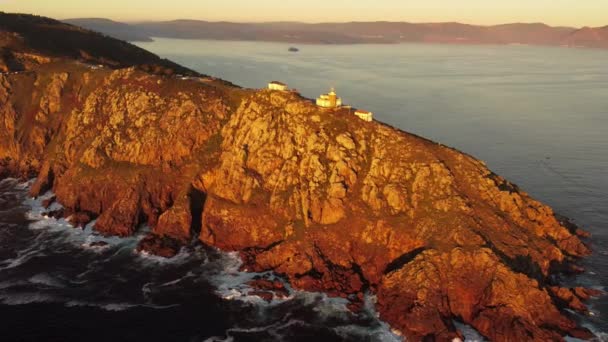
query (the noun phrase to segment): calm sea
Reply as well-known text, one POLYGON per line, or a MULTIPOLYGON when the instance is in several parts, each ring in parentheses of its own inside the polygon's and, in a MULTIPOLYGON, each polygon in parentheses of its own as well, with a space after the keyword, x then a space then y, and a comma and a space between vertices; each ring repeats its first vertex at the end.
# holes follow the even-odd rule
MULTIPOLYGON (((298 53, 287 52, 290 45, 274 43, 203 41, 158 39, 138 45, 206 74, 220 77, 246 87, 257 88, 272 80, 283 81, 312 99, 333 86, 348 104, 373 111, 377 119, 456 148, 486 161, 489 167, 593 233, 594 255, 585 261, 586 273, 565 282, 605 289, 608 284, 608 51, 518 46, 460 46, 412 44, 335 46, 301 45, 298 53)), ((141 235, 127 239, 109 239, 93 234, 90 226, 83 230, 72 229, 67 222, 44 217, 39 202, 26 198, 27 184, 8 179, 0 182, 0 341, 278 341, 342 340, 353 341, 397 341, 388 326, 376 319, 371 297, 366 310, 358 317, 349 313, 344 302, 318 294, 295 292, 286 300, 269 303, 248 294, 247 282, 257 275, 238 273, 238 258, 195 244, 183 250, 175 259, 165 260, 132 252, 141 235)), ((605 297, 591 302, 592 316, 577 318, 604 339, 608 330, 608 302, 605 297)), ((467 329, 468 340, 476 340, 475 333, 467 329)))

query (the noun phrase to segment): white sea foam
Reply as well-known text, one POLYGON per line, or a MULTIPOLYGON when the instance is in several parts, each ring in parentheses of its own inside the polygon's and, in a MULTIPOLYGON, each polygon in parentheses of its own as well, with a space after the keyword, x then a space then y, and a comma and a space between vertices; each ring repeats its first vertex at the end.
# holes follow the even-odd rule
POLYGON ((18 293, 4 294, 0 295, 0 302, 6 305, 10 305, 12 306, 17 305, 21 305, 37 303, 41 303, 60 302, 61 298, 39 292, 24 292, 18 293))
POLYGON ((176 285, 183 281, 184 279, 191 278, 195 276, 193 272, 188 272, 186 275, 180 278, 160 284, 159 287, 168 287, 176 285))
MULTIPOLYGON (((211 282, 216 288, 216 293, 226 300, 232 300, 237 299, 251 302, 252 298, 248 298, 247 293, 251 291, 252 289, 249 285, 245 284, 253 279, 258 274, 238 271, 242 265, 242 262, 237 252, 232 252, 230 253, 225 253, 221 259, 217 262, 221 264, 222 271, 211 278, 211 282)), ((260 300, 262 299, 256 296, 255 298, 260 300)))
POLYGON ((295 291, 288 284, 283 282, 283 285, 289 294, 287 297, 280 297, 274 296, 273 300, 269 303, 259 296, 254 294, 256 289, 247 284, 260 277, 273 281, 278 280, 283 281, 270 272, 257 273, 253 272, 239 271, 243 263, 238 252, 222 253, 222 258, 217 262, 221 268, 220 272, 211 277, 211 282, 216 288, 216 293, 225 300, 237 300, 262 305, 275 305, 293 299, 295 291))
POLYGON ((107 311, 124 311, 137 306, 137 305, 126 303, 109 303, 111 304, 106 304, 99 306, 102 308, 107 311))
POLYGON ((602 332, 597 332, 597 331, 593 333, 597 336, 598 342, 608 342, 608 333, 602 332))
POLYGON ((457 329, 461 331, 465 338, 465 342, 481 342, 486 341, 485 339, 479 332, 469 325, 459 322, 455 321, 453 322, 457 329))
MULTIPOLYGON (((242 263, 238 253, 226 253, 222 261, 223 271, 212 278, 212 283, 216 288, 216 293, 226 300, 236 300, 253 304, 264 310, 259 312, 263 321, 265 310, 270 310, 280 304, 293 300, 297 301, 298 305, 311 307, 319 319, 331 321, 337 320, 347 322, 352 314, 348 307, 348 300, 337 297, 330 297, 324 293, 293 290, 288 284, 284 284, 290 295, 286 298, 275 298, 269 303, 257 296, 251 294, 255 289, 246 284, 258 277, 271 280, 280 279, 273 276, 272 272, 260 273, 252 273, 240 271, 242 263)), ((335 327, 334 331, 340 336, 347 338, 354 336, 362 336, 371 337, 373 341, 388 342, 402 341, 402 337, 398 333, 394 332, 388 324, 378 319, 378 315, 375 311, 375 296, 366 295, 364 309, 365 314, 372 319, 373 328, 352 324, 335 327)), ((245 333, 266 332, 278 340, 284 339, 276 332, 294 324, 308 325, 306 323, 293 318, 286 322, 282 321, 268 325, 249 328, 243 328, 237 327, 229 329, 223 337, 213 337, 205 340, 209 342, 218 341, 234 341, 232 334, 237 333, 245 333)))
POLYGON ((33 284, 44 285, 49 287, 58 288, 63 288, 65 285, 62 281, 52 276, 47 273, 39 273, 29 278, 28 281, 33 284))
POLYGON ((106 311, 112 311, 116 312, 123 311, 138 307, 146 308, 159 309, 165 309, 178 306, 177 304, 171 305, 160 305, 140 304, 136 304, 123 302, 113 303, 99 303, 89 302, 77 300, 72 300, 65 303, 65 307, 93 307, 102 309, 106 311))
POLYGON ((34 245, 24 250, 18 251, 18 255, 14 258, 7 259, 1 262, 0 263, 0 270, 6 270, 15 268, 20 266, 24 264, 32 258, 41 255, 40 251, 38 246, 34 245))
POLYGON ((234 338, 232 337, 219 337, 215 336, 213 337, 208 338, 203 342, 234 342, 234 338))
POLYGON ((72 300, 74 301, 69 301, 65 303, 65 307, 93 307, 100 308, 107 311, 124 311, 137 306, 138 305, 127 303, 106 303, 104 304, 78 301, 72 300))
POLYGON ((30 188, 34 183, 36 179, 31 179, 25 182, 18 183, 15 187, 20 190, 25 190, 30 188))
POLYGON ((0 290, 9 289, 12 287, 20 286, 28 283, 24 281, 1 281, 0 284, 0 290))
POLYGON ((17 179, 8 177, 10 178, 5 178, 0 180, 0 186, 2 186, 8 183, 17 183, 18 181, 17 179))
POLYGON ((23 202, 31 209, 26 212, 26 217, 32 221, 29 225, 30 229, 47 233, 52 233, 52 236, 46 235, 41 236, 45 243, 52 239, 55 242, 64 242, 95 252, 102 252, 106 250, 110 247, 123 246, 134 246, 139 239, 143 238, 143 232, 133 237, 124 238, 118 237, 109 237, 103 236, 95 232, 93 228, 97 220, 92 221, 82 228, 76 228, 70 223, 69 218, 61 218, 57 219, 46 215, 46 212, 50 211, 59 210, 63 208, 58 202, 53 202, 49 208, 44 208, 41 202, 54 196, 53 192, 48 192, 37 198, 28 198, 23 202), (94 245, 101 242, 106 245, 94 245))
POLYGON ((363 326, 353 325, 346 326, 341 326, 334 329, 339 336, 346 339, 353 336, 365 336, 370 338, 370 340, 381 342, 399 342, 403 341, 403 339, 398 332, 386 327, 371 328, 363 326))
POLYGON ((138 252, 134 250, 134 253, 138 255, 140 260, 139 261, 143 264, 149 266, 156 266, 164 264, 178 264, 187 261, 192 255, 187 248, 183 247, 176 255, 170 258, 161 257, 150 253, 146 251, 142 251, 138 252))
MULTIPOLYGON (((565 339, 566 342, 589 342, 586 340, 584 340, 569 336, 566 336, 565 339)), ((606 334, 602 334, 606 336, 601 336, 597 334, 596 335, 596 339, 592 340, 594 342, 603 342, 608 341, 606 334)))
MULTIPOLYGON (((582 324, 582 326, 588 329, 595 335, 595 339, 591 341, 598 342, 608 342, 608 333, 606 332, 601 331, 595 326, 591 323, 584 323, 586 324, 582 324)), ((567 342, 582 342, 582 340, 571 337, 566 337, 567 342)), ((595 311, 591 311, 591 312, 596 314, 591 316, 599 316, 599 312, 595 311)))
POLYGON ((295 319, 291 319, 285 322, 281 321, 268 325, 249 328, 243 328, 237 327, 231 328, 226 331, 226 335, 223 337, 216 336, 208 338, 203 342, 230 342, 234 341, 234 337, 232 335, 236 333, 257 333, 264 332, 272 336, 276 341, 281 341, 285 339, 276 331, 288 328, 293 325, 297 324, 306 325, 306 322, 299 320, 295 319))
MULTIPOLYGON (((384 342, 398 342, 403 340, 401 333, 396 330, 391 328, 389 324, 379 319, 379 313, 375 310, 375 306, 377 299, 375 295, 366 294, 364 298, 364 303, 361 314, 365 315, 373 319, 372 322, 372 328, 368 327, 356 325, 348 325, 335 328, 336 332, 342 337, 347 338, 353 335, 373 337, 373 341, 384 342)), ((344 303, 334 301, 334 305, 345 305, 341 310, 348 310, 344 303)))
MULTIPOLYGON (((212 283, 216 288, 216 293, 226 300, 236 300, 254 304, 265 310, 269 310, 282 303, 293 300, 297 301, 298 305, 311 307, 319 319, 331 321, 336 319, 347 322, 352 314, 348 307, 349 301, 339 297, 330 297, 324 293, 295 290, 285 283, 284 284, 290 295, 286 298, 275 298, 269 303, 257 296, 250 294, 256 290, 247 284, 258 277, 271 280, 279 279, 270 272, 260 273, 253 273, 240 271, 242 263, 238 252, 224 253, 221 261, 222 271, 211 278, 212 283)), ((355 336, 365 336, 372 337, 373 341, 388 342, 402 341, 402 337, 396 332, 391 330, 389 325, 378 318, 378 314, 375 310, 376 296, 366 295, 363 312, 372 319, 373 328, 352 324, 335 327, 334 331, 344 338, 355 336)), ((229 329, 224 337, 213 337, 206 341, 233 341, 231 334, 237 332, 242 333, 263 331, 272 335, 274 332, 296 323, 306 325, 306 323, 293 319, 286 322, 281 322, 266 326, 251 328, 235 328, 229 329)), ((282 340, 281 336, 276 335, 276 340, 282 340)), ((264 310, 259 313, 264 317, 264 310)))

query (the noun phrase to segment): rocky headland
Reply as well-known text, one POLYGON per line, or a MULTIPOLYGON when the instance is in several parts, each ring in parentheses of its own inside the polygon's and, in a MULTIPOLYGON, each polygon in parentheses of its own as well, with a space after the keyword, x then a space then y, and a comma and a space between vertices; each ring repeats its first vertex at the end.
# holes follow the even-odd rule
POLYGON ((492 341, 562 341, 566 335, 590 339, 590 332, 576 324, 568 309, 586 313, 583 301, 596 293, 588 289, 560 287, 559 274, 581 271, 576 262, 591 252, 581 239, 588 235, 469 155, 377 122, 363 122, 345 110, 323 110, 293 92, 243 89, 223 81, 199 75, 124 43, 47 19, 3 14, 0 29, 3 72, 0 76, 0 177, 38 178, 30 191, 33 197, 52 190, 64 209, 54 215, 69 217, 76 227, 94 222, 96 230, 105 235, 130 236, 145 224, 152 230, 138 248, 169 257, 194 240, 227 251, 239 251, 246 270, 275 272, 297 289, 324 292, 349 299, 353 310, 357 310, 365 293, 375 294, 380 317, 411 341, 448 340, 461 336, 453 321, 466 322, 492 341), (59 30, 67 43, 72 34, 99 37, 94 55, 76 46, 63 53, 65 43, 37 48, 36 37, 27 34, 43 24, 47 31, 59 30), (122 45, 121 56, 99 46, 122 45), (173 77, 173 73, 188 73, 189 77, 173 77), (127 59, 130 48, 137 58, 127 59))

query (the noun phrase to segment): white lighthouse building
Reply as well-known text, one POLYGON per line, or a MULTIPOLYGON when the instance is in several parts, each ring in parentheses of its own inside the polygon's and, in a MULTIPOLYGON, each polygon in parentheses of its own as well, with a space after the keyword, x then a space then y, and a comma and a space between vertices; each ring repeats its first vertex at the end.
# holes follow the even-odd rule
POLYGON ((360 110, 356 110, 354 114, 361 119, 365 121, 369 122, 373 121, 373 113, 368 111, 359 109, 360 110))
POLYGON ((281 82, 275 81, 273 81, 268 84, 268 89, 273 90, 283 91, 287 91, 289 89, 287 85, 281 82))
POLYGON ((330 92, 326 94, 322 94, 319 98, 316 99, 316 102, 317 106, 325 108, 338 108, 342 106, 342 98, 338 97, 333 87, 330 92))

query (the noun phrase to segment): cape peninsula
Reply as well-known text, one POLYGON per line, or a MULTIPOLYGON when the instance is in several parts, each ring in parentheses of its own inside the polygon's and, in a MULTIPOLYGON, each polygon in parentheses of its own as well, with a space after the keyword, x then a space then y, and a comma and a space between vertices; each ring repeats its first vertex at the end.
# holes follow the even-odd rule
POLYGON ((381 318, 410 341, 448 341, 463 337, 453 322, 464 322, 492 341, 562 341, 567 336, 592 338, 590 331, 578 325, 570 311, 587 312, 583 301, 596 293, 588 289, 561 287, 559 274, 581 271, 577 261, 591 253, 583 240, 587 234, 467 154, 380 123, 362 121, 345 109, 327 110, 292 92, 246 89, 187 69, 124 42, 46 18, 0 13, 0 177, 37 178, 30 192, 35 197, 52 190, 64 210, 52 214, 69 218, 76 227, 93 222, 98 233, 129 237, 145 224, 152 229, 138 248, 169 257, 192 240, 227 251, 239 251, 247 271, 273 271, 297 289, 323 292, 350 300, 352 309, 357 311, 366 292, 377 296, 376 308, 381 318))

